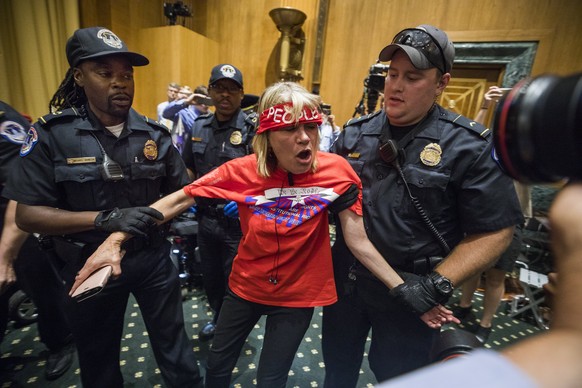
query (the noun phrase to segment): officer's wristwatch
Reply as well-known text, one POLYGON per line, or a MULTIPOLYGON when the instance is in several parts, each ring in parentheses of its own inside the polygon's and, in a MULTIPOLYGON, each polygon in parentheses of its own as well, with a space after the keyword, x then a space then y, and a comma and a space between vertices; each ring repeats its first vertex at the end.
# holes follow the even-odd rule
POLYGON ((429 278, 433 283, 437 291, 444 297, 449 298, 453 293, 454 289, 453 284, 449 279, 442 275, 434 271, 428 275, 429 278))

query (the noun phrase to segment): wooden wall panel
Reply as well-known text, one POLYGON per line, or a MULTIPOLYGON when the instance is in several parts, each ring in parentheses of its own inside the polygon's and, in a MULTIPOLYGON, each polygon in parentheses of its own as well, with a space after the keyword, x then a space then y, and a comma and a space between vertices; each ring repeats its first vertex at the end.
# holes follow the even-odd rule
MULTIPOLYGON (((532 71, 533 75, 549 72, 563 75, 582 70, 582 25, 579 21, 582 10, 582 3, 578 0, 440 0, 409 0, 405 1, 387 0, 329 0, 329 11, 321 80, 320 94, 332 106, 338 122, 344 122, 350 118, 362 94, 364 80, 370 67, 376 60, 379 52, 400 29, 426 23, 435 25, 446 31, 454 41, 538 41, 539 45, 532 71)), ((310 90, 315 46, 318 0, 185 0, 194 13, 192 18, 179 19, 186 27, 216 42, 216 62, 232 62, 244 72, 246 93, 259 94, 264 89, 270 60, 280 35, 268 13, 273 8, 288 6, 299 9, 308 15, 303 27, 307 41, 303 61, 303 84, 310 90)), ((132 49, 136 47, 134 39, 140 29, 166 25, 167 21, 163 14, 163 0, 81 0, 83 20, 108 20, 113 24, 105 25, 121 35, 132 49), (99 12, 106 14, 101 18, 99 12)), ((161 89, 148 91, 157 95, 150 100, 160 101, 165 97, 165 80, 161 89)), ((187 62, 189 52, 176 52, 178 62, 187 62)), ((207 81, 211 64, 196 77, 207 81)), ((148 90, 139 84, 138 95, 148 90)), ((147 42, 153 47, 167 42, 147 42)), ((199 47, 190 49, 200 53, 199 47)))
POLYGON ((140 29, 138 33, 138 43, 134 49, 151 59, 149 65, 135 70, 136 90, 134 107, 141 113, 153 118, 156 118, 156 106, 167 98, 166 91, 168 83, 177 82, 182 85, 188 85, 193 89, 200 84, 207 84, 211 68, 216 63, 218 55, 218 44, 213 41, 182 26, 170 26, 140 29))
POLYGON ((395 1, 391 0, 367 1, 332 0, 329 20, 321 89, 321 94, 331 103, 340 123, 350 118, 362 93, 362 81, 366 77, 368 69, 376 60, 379 52, 400 29, 426 23, 435 25, 448 32, 453 41, 540 41, 532 72, 535 75, 545 72, 564 74, 582 70, 582 25, 577 21, 582 13, 582 2, 575 0, 515 0, 511 1, 495 0, 485 1, 445 0, 425 1, 421 0, 395 1))

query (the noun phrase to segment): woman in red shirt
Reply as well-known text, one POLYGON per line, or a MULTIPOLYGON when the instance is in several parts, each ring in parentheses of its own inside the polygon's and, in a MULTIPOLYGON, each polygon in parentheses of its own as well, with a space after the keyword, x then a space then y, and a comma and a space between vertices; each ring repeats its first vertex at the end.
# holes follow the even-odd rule
MULTIPOLYGON (((210 351, 206 376, 206 387, 228 387, 232 372, 248 334, 262 315, 267 315, 266 330, 257 375, 257 385, 265 387, 284 387, 294 356, 311 320, 314 307, 334 304, 337 298, 332 266, 328 218, 328 209, 338 214, 347 244, 358 259, 390 289, 404 282, 378 252, 367 238, 362 219, 362 187, 360 179, 345 159, 337 155, 318 151, 319 137, 318 125, 322 122, 319 96, 310 93, 298 84, 283 82, 266 88, 259 102, 260 120, 253 143, 255 153, 226 163, 187 186, 151 205, 165 215, 164 222, 195 204, 195 197, 225 198, 237 202, 243 235, 229 280, 229 292, 225 298, 210 351)), ((120 245, 131 235, 115 232, 89 259, 77 278, 74 288, 94 270, 108 264, 113 266, 113 275, 120 275, 120 245)), ((422 315, 421 320, 434 329, 454 319, 450 311, 439 305, 422 315)), ((238 141, 234 133, 230 141, 238 141)))

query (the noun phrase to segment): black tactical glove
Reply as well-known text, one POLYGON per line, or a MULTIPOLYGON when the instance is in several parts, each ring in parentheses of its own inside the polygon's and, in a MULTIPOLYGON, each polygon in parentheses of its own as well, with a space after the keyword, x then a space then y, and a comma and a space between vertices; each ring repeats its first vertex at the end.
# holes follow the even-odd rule
POLYGON ((334 201, 329 205, 329 210, 337 214, 344 210, 348 208, 354 203, 356 202, 358 196, 359 190, 356 184, 352 184, 348 190, 341 195, 334 201))
POLYGON ((419 315, 421 315, 439 304, 444 305, 452 294, 452 285, 448 279, 438 273, 434 272, 426 276, 422 277, 412 274, 406 274, 406 276, 401 276, 406 282, 390 290, 390 294, 400 303, 410 311, 419 315), (450 286, 450 290, 436 285, 444 282, 448 282, 450 286))
POLYGON ((162 213, 150 207, 134 207, 121 209, 117 208, 110 210, 100 212, 94 222, 96 230, 108 232, 123 231, 135 235, 146 236, 149 229, 157 225, 156 219, 162 221, 164 217, 162 213))

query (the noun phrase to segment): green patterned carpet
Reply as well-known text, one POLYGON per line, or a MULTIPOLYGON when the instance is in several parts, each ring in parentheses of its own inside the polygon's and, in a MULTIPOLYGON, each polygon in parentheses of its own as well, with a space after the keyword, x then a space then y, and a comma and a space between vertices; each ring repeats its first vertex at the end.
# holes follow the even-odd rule
MULTIPOLYGON (((18 328, 11 324, 0 347, 0 387, 81 387, 77 359, 71 368, 64 376, 55 381, 50 382, 44 379, 44 370, 46 351, 37 334, 36 324, 18 328)), ((162 379, 155 362, 141 316, 135 301, 130 299, 126 316, 126 326, 122 342, 121 367, 125 380, 125 387, 163 387, 162 379)), ((319 387, 323 386, 324 366, 321 353, 321 309, 317 309, 310 327, 298 352, 289 375, 288 387, 319 387)), ((198 357, 203 372, 209 344, 198 340, 197 332, 210 318, 210 313, 202 292, 197 289, 186 296, 183 304, 187 330, 192 340, 192 345, 198 357)), ((494 322, 494 328, 487 347, 499 349, 522 338, 535 334, 540 331, 529 322, 526 315, 518 320, 508 318, 502 304, 494 322)), ((233 374, 232 387, 255 387, 255 376, 263 331, 263 320, 259 322, 249 337, 233 374)), ((362 366, 358 387, 372 387, 376 382, 365 360, 362 366)), ((478 316, 482 298, 477 295, 474 313, 478 316)), ((470 321, 466 328, 470 328, 475 323, 470 321)), ((454 297, 450 304, 453 305, 458 298, 454 297)))

